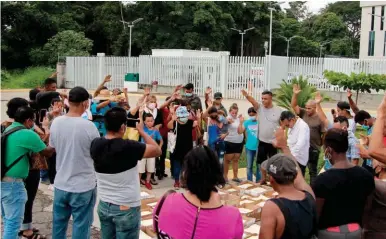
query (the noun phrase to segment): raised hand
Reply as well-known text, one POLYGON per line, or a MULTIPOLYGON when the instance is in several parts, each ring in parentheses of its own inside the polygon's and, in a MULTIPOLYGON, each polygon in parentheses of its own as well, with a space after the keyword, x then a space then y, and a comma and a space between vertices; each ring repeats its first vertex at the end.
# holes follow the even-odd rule
POLYGON ((107 75, 104 80, 104 83, 110 82, 111 80, 111 75, 107 75))
POLYGON ((48 78, 56 78, 58 73, 59 72, 55 72, 48 78))
POLYGON ((241 125, 242 123, 243 125, 243 123, 245 120, 243 116, 243 115, 240 114, 238 117, 241 125))
POLYGON ((298 84, 294 84, 293 87, 293 92, 296 96, 297 95, 301 92, 301 90, 298 84))
POLYGON ((146 96, 150 95, 150 91, 151 91, 150 87, 145 87, 144 90, 144 95, 146 96))
POLYGON ((352 97, 352 93, 350 89, 347 89, 347 97, 350 98, 352 97))
POLYGON ((205 94, 209 95, 213 92, 212 91, 211 87, 207 87, 205 91, 205 94))
POLYGON ((136 128, 140 134, 143 134, 144 132, 144 125, 142 121, 142 120, 138 123, 136 123, 136 128))
POLYGON ((316 92, 315 96, 315 100, 314 98, 316 104, 320 104, 322 102, 323 98, 320 93, 321 92, 316 92))
POLYGON ((181 90, 183 87, 182 83, 181 85, 178 85, 176 86, 174 91, 176 92, 181 90))
POLYGON ((127 88, 123 88, 123 93, 126 94, 128 93, 128 89, 127 88))
POLYGON ((287 141, 285 131, 282 127, 278 127, 275 132, 275 141, 273 143, 274 147, 279 148, 283 148, 287 146, 287 141))
POLYGON ((248 95, 247 91, 243 89, 242 88, 241 92, 244 97, 247 97, 248 95))
POLYGON ((42 126, 45 130, 46 129, 49 127, 49 121, 47 116, 45 116, 42 122, 42 126))

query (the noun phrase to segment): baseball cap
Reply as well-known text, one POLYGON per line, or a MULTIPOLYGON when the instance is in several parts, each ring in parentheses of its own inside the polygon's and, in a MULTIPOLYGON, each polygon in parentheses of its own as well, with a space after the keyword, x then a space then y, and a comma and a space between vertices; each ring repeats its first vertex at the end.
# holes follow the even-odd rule
POLYGON ((342 110, 348 110, 348 111, 350 110, 350 106, 348 102, 344 101, 341 101, 337 103, 337 107, 342 110))
POLYGON ((72 88, 69 93, 69 102, 76 103, 80 103, 89 100, 89 94, 85 88, 77 86, 77 87, 72 88))
POLYGON ((266 169, 266 170, 270 176, 272 176, 275 180, 284 181, 293 181, 296 177, 298 172, 297 169, 296 163, 288 156, 284 154, 277 154, 267 160, 266 169))
POLYGON ((214 95, 214 99, 219 99, 223 98, 222 95, 222 93, 220 92, 216 92, 214 95))
POLYGON ((185 85, 184 88, 188 90, 195 88, 193 87, 195 86, 191 83, 189 83, 185 85))

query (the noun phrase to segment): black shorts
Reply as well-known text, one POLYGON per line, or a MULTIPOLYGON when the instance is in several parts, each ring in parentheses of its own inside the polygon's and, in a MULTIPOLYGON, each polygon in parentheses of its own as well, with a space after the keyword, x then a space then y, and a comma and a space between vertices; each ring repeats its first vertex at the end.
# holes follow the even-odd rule
POLYGON ((225 154, 241 154, 243 150, 243 143, 233 143, 225 141, 225 154))

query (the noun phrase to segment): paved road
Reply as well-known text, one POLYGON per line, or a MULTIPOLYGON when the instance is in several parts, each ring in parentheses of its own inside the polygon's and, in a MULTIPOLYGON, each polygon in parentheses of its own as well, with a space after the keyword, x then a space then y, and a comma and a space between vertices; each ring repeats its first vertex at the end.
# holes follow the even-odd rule
MULTIPOLYGON (((6 113, 6 104, 9 99, 16 97, 28 98, 28 91, 22 92, 2 92, 1 97, 1 119, 2 121, 7 118, 6 113)), ((158 186, 154 186, 153 193, 158 197, 162 196, 173 184, 173 180, 169 177, 161 181, 160 181, 158 186)), ((36 218, 35 222, 41 224, 40 220, 40 216, 46 218, 44 224, 49 226, 51 218, 47 218, 52 211, 52 205, 47 206, 45 205, 44 208, 44 213, 42 212, 36 211, 36 218)), ((39 200, 43 200, 45 204, 49 204, 45 198, 47 197, 52 200, 53 196, 53 192, 49 190, 45 184, 41 184, 39 188, 41 190, 42 196, 38 197, 38 201, 39 208, 42 203, 39 200)), ((237 103, 240 109, 240 111, 246 114, 247 110, 250 106, 248 102, 244 100, 224 100, 225 107, 229 107, 233 103, 237 103)), ((325 112, 331 121, 330 109, 335 108, 336 103, 325 103, 321 106, 323 106, 325 112)), ((98 216, 95 207, 94 217, 94 221, 93 226, 100 229, 100 224, 98 216)), ((140 95, 132 94, 130 97, 130 103, 136 102, 140 95)), ((376 107, 362 107, 369 110, 371 114, 375 114, 376 107)), ((245 175, 245 170, 241 168, 239 174, 241 178, 245 175)), ((166 97, 164 96, 157 96, 162 103, 166 97)), ((169 175, 170 177, 170 172, 167 172, 169 175)), ((95 232, 92 233, 95 235, 95 232)))

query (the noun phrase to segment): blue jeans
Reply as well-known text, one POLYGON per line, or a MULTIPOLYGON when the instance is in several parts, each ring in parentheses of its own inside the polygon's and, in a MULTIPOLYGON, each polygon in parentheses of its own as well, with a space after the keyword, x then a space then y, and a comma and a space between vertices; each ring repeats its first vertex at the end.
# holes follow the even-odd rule
POLYGON ((25 205, 27 201, 27 193, 25 187, 24 182, 1 182, 1 211, 2 215, 4 232, 2 239, 15 239, 19 238, 18 233, 22 224, 24 216, 25 209, 25 205))
POLYGON ((93 212, 96 200, 96 189, 81 193, 73 193, 60 190, 55 188, 54 196, 53 209, 53 226, 52 237, 56 239, 67 239, 66 233, 68 225, 69 220, 72 214, 73 219, 72 238, 75 239, 83 239, 90 238, 91 231, 91 227, 93 220, 93 212))
POLYGON ((40 177, 42 181, 49 181, 49 179, 48 170, 40 170, 40 177))
POLYGON ((113 238, 120 239, 124 239, 128 238, 133 239, 139 239, 140 223, 141 217, 140 210, 140 206, 136 207, 129 208, 126 210, 121 210, 120 206, 102 201, 100 201, 98 207, 98 213, 101 225, 101 229, 102 239, 109 239, 113 238))
MULTIPOLYGON (((253 181, 253 166, 255 159, 255 155, 256 157, 257 150, 252 150, 246 149, 247 167, 247 180, 252 181, 253 181)), ((259 165, 256 160, 256 182, 260 180, 261 178, 261 173, 259 169, 259 165)))
POLYGON ((179 180, 180 179, 180 175, 182 167, 182 163, 181 162, 177 160, 173 160, 172 162, 173 166, 173 177, 175 180, 179 180))
POLYGON ((220 164, 221 168, 223 169, 224 156, 225 152, 225 142, 223 141, 218 141, 214 143, 207 145, 217 154, 220 164))

